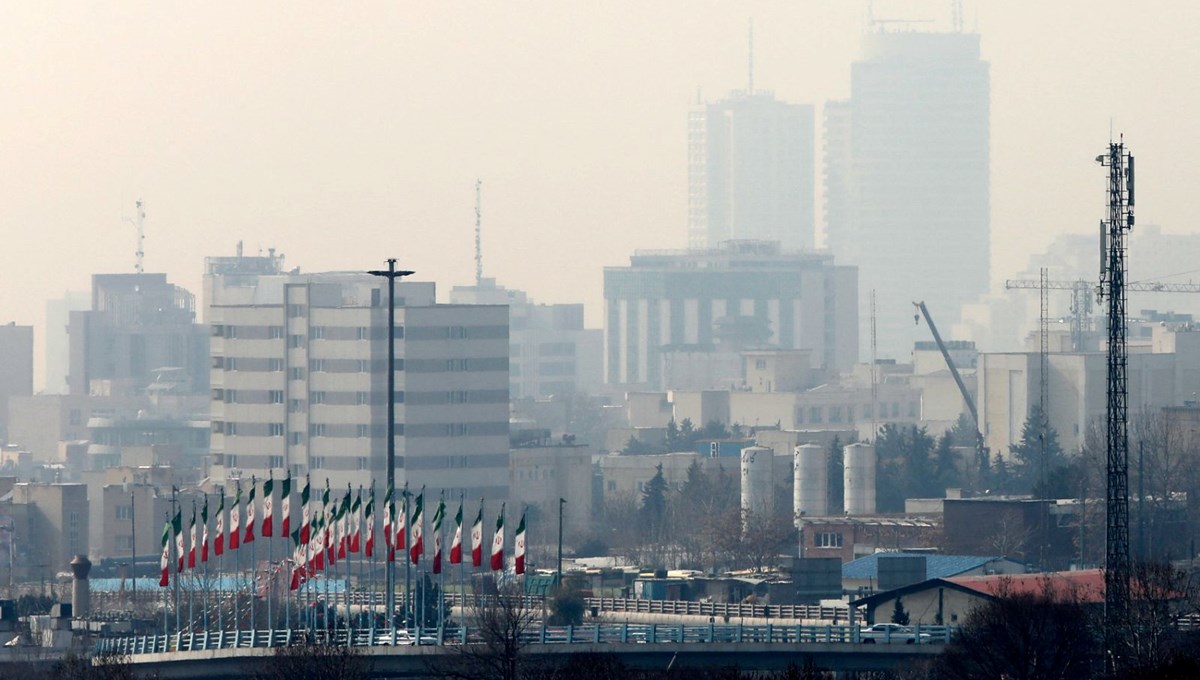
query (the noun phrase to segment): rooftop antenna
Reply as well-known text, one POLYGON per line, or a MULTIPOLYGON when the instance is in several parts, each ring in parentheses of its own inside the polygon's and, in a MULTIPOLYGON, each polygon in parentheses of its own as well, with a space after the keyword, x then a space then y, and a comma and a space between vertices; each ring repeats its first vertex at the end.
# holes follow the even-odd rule
POLYGON ((963 4, 962 0, 952 0, 952 19, 953 31, 960 34, 963 30, 963 4))
POLYGON ((476 287, 482 285, 483 271, 483 267, 481 237, 481 190, 482 180, 477 178, 475 188, 476 192, 475 203, 475 246, 476 274, 476 287))
POLYGON ((144 222, 145 214, 143 201, 139 198, 135 202, 136 209, 135 224, 137 231, 137 244, 135 270, 138 274, 144 273, 144 222))
POLYGON ((754 93, 754 31, 753 18, 748 19, 748 86, 747 93, 751 95, 754 93))

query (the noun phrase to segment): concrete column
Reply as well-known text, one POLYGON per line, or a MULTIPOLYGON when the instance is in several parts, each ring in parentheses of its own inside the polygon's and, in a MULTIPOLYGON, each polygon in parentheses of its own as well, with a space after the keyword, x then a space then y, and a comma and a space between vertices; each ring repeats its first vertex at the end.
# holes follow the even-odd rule
POLYGON ((74 577, 72 592, 72 617, 77 618, 86 618, 90 612, 90 585, 88 577, 92 564, 86 555, 76 555, 69 565, 74 577))

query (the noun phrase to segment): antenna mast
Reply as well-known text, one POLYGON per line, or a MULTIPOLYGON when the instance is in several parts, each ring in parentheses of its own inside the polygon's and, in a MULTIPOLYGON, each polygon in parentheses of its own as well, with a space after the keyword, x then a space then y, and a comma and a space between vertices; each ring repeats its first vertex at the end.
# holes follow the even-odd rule
POLYGON ((137 232, 137 244, 135 270, 138 274, 144 273, 144 222, 145 214, 143 201, 140 198, 135 201, 136 211, 135 224, 137 232))
POLYGON ((872 439, 878 435, 878 372, 877 349, 876 312, 876 291, 872 288, 870 298, 871 368, 870 374, 871 378, 872 420, 872 439))
POLYGON ((748 19, 748 86, 747 93, 751 96, 754 92, 754 31, 753 18, 748 19))
POLYGON ((1126 236, 1134 224, 1134 157, 1127 153, 1122 140, 1108 144, 1108 151, 1095 159, 1108 170, 1108 217, 1100 226, 1102 256, 1098 297, 1107 301, 1108 331, 1107 366, 1107 426, 1106 430, 1107 466, 1105 596, 1105 636, 1107 665, 1114 669, 1123 663, 1128 642, 1125 627, 1128 622, 1131 567, 1129 544, 1128 470, 1128 418, 1126 284, 1126 236))
POLYGON ((481 236, 481 179, 477 179, 475 187, 476 192, 475 203, 475 235, 476 287, 482 285, 483 271, 481 236))
POLYGON ((963 0, 952 0, 952 19, 953 31, 960 34, 963 30, 963 0))

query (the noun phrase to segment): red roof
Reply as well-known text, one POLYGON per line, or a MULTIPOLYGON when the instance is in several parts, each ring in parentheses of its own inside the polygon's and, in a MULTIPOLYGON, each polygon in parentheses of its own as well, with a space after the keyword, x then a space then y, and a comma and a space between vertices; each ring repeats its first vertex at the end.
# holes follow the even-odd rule
POLYGON ((983 593, 994 596, 1024 594, 1038 595, 1047 592, 1055 599, 1076 596, 1083 603, 1103 603, 1105 598, 1105 583, 1103 570, 1098 569, 1029 574, 949 577, 946 580, 983 593))

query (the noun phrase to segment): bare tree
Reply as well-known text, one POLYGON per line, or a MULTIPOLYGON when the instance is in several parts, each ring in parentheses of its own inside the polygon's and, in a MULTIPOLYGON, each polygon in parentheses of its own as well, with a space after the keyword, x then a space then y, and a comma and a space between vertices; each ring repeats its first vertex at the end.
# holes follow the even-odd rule
POLYGON ((523 652, 529 644, 529 633, 540 624, 540 610, 529 607, 519 587, 509 586, 501 589, 497 595, 479 600, 467 617, 468 640, 457 647, 458 655, 454 658, 446 658, 431 662, 431 671, 440 677, 462 680, 520 680, 533 677, 537 670, 523 652))
POLYGON ((759 514, 745 509, 739 552, 756 572, 763 572, 773 559, 797 544, 796 529, 791 517, 780 513, 759 514))
POLYGON ((325 643, 312 643, 276 648, 274 656, 249 675, 252 680, 294 680, 301 678, 308 680, 358 680, 370 677, 372 669, 370 659, 363 655, 359 648, 325 643))
POLYGON ((1016 593, 1003 586, 995 599, 973 609, 959 634, 935 663, 934 676, 945 680, 973 680, 977 678, 1007 678, 1011 680, 1062 680, 1091 678, 1098 649, 1098 637, 1091 612, 1076 589, 1058 587, 1047 577, 1038 593, 1016 593))

